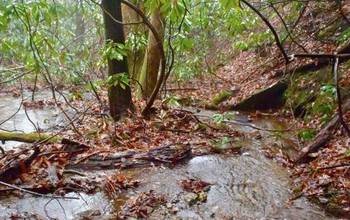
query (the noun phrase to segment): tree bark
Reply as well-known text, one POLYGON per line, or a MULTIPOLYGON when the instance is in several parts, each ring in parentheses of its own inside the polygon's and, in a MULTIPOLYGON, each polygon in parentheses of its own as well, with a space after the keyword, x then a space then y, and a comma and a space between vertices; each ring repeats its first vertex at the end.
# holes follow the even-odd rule
MULTIPOLYGON (((142 22, 142 17, 136 13, 133 9, 126 5, 122 3, 122 10, 123 20, 127 25, 124 26, 124 34, 126 39, 132 34, 137 35, 135 36, 141 35, 145 35, 147 32, 147 27, 142 22)), ((139 77, 143 63, 146 48, 137 46, 133 48, 129 48, 128 53, 128 62, 129 74, 132 79, 132 85, 138 86, 136 81, 139 77)), ((138 45, 137 38, 132 38, 134 39, 129 39, 133 45, 138 45)), ((143 9, 143 3, 141 2, 136 5, 141 9, 143 9)))
MULTIPOLYGON (((124 44, 125 42, 123 26, 122 21, 121 0, 102 0, 101 5, 103 9, 103 13, 105 28, 106 42, 110 41, 114 43, 124 44)), ((133 107, 131 93, 131 89, 129 85, 127 85, 123 89, 119 83, 116 85, 111 85, 108 89, 108 93, 110 112, 112 118, 116 121, 120 119, 125 113, 133 107)), ((127 58, 125 56, 122 60, 108 59, 108 75, 112 76, 116 74, 128 74, 127 58)))
POLYGON ((78 44, 77 46, 81 48, 85 41, 85 22, 83 16, 83 0, 78 0, 76 4, 76 23, 75 36, 77 40, 78 44))
MULTIPOLYGON (((151 31, 149 31, 148 44, 140 74, 140 82, 142 86, 141 91, 140 91, 144 99, 148 99, 151 95, 156 85, 158 77, 159 70, 161 59, 161 54, 157 46, 158 42, 151 31)), ((164 34, 164 21, 159 8, 152 13, 151 19, 151 24, 154 26, 163 42, 164 34)))

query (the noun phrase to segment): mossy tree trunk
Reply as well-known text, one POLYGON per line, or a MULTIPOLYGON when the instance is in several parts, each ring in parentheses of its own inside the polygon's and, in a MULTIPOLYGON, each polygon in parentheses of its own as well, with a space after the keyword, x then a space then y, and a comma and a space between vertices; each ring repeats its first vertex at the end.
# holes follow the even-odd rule
MULTIPOLYGON (((106 42, 109 42, 121 44, 125 44, 124 31, 122 21, 121 0, 102 0, 101 5, 103 9, 103 13, 105 28, 106 42)), ((133 107, 131 93, 130 85, 122 86, 120 82, 115 84, 110 86, 108 90, 108 94, 110 111, 111 117, 116 121, 120 119, 127 111, 133 107)), ((122 60, 108 59, 108 75, 113 76, 117 74, 128 74, 127 58, 125 56, 122 60)))
MULTIPOLYGON (((124 32, 125 38, 130 41, 133 46, 128 51, 128 65, 130 76, 133 80, 132 81, 133 85, 137 79, 138 81, 139 74, 141 70, 145 53, 145 48, 139 40, 139 38, 147 34, 147 29, 146 25, 142 23, 142 17, 138 15, 135 11, 128 6, 122 3, 122 11, 123 19, 124 23, 129 25, 124 25, 124 32), (129 36, 135 36, 132 38, 128 39, 129 36)), ((133 3, 143 10, 143 3, 134 1, 133 3)))
POLYGON ((0 140, 3 141, 15 141, 27 143, 43 142, 48 143, 59 143, 62 141, 62 137, 58 136, 54 136, 49 134, 41 133, 22 133, 12 132, 0 131, 0 140))
MULTIPOLYGON (((158 42, 150 30, 149 32, 148 41, 148 45, 146 51, 140 75, 139 80, 141 84, 142 88, 139 89, 139 95, 140 93, 145 100, 150 97, 155 87, 157 82, 160 65, 161 59, 161 55, 157 46, 158 42)), ((164 34, 164 21, 160 11, 160 7, 154 11, 151 16, 151 24, 154 26, 163 42, 164 34)))

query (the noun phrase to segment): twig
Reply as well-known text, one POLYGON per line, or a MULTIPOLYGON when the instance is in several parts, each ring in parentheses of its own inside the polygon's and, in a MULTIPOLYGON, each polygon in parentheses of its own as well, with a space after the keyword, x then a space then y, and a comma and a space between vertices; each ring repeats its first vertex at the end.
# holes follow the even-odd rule
POLYGON ((293 42, 298 46, 305 52, 308 53, 308 52, 305 47, 296 41, 291 32, 290 32, 288 27, 285 21, 282 16, 277 9, 271 2, 270 5, 277 15, 281 21, 287 32, 287 33, 291 40, 293 42))
MULTIPOLYGON (((3 148, 3 147, 0 146, 0 151, 3 157, 6 153, 4 149, 3 148)), ((0 156, 0 158, 1 158, 1 157, 0 156)))
POLYGON ((176 129, 165 128, 161 129, 163 131, 167 131, 177 133, 191 133, 192 131, 183 130, 181 129, 176 129))
POLYGON ((0 180, 0 185, 3 185, 16 190, 33 195, 47 198, 56 199, 80 199, 77 197, 67 197, 63 196, 47 195, 31 191, 14 185, 1 181, 0 180))
POLYGON ((115 22, 122 25, 138 25, 143 24, 143 21, 139 22, 134 22, 124 23, 124 22, 117 19, 106 9, 99 3, 94 0, 89 0, 92 2, 96 5, 100 7, 103 11, 105 13, 115 22))
POLYGON ((321 170, 330 169, 342 167, 349 167, 350 165, 350 163, 346 163, 344 164, 339 164, 327 166, 318 168, 316 169, 321 170))
POLYGON ((317 54, 301 53, 299 54, 293 54, 289 57, 292 59, 295 58, 349 58, 350 56, 350 54, 349 53, 339 54, 329 54, 323 53, 317 54))
POLYGON ((264 22, 267 25, 274 36, 277 46, 280 50, 285 60, 286 65, 287 64, 291 61, 290 60, 283 46, 275 29, 265 16, 257 9, 251 4, 245 0, 241 0, 241 1, 254 11, 264 22))
POLYGON ((339 59, 337 56, 334 61, 333 69, 334 79, 336 86, 337 101, 338 105, 338 111, 339 119, 341 124, 345 130, 349 138, 350 136, 350 130, 344 119, 343 114, 342 103, 340 90, 339 85, 338 73, 339 59))
MULTIPOLYGON (((224 123, 233 124, 243 126, 249 127, 254 129, 257 130, 272 132, 288 132, 294 130, 289 128, 287 129, 270 129, 258 127, 252 124, 248 123, 241 122, 237 120, 223 120, 224 123)), ((197 114, 192 113, 195 115, 199 117, 202 117, 211 118, 210 116, 197 114)))
POLYGON ((63 174, 70 174, 82 176, 87 176, 85 174, 76 170, 68 169, 64 169, 63 172, 63 174))
POLYGON ((192 91, 199 90, 199 88, 167 88, 164 90, 169 91, 192 91))
MULTIPOLYGON (((40 137, 40 130, 39 126, 36 126, 34 122, 31 119, 29 115, 25 106, 24 104, 24 111, 26 116, 28 120, 33 126, 35 130, 36 130, 40 137)), ((20 86, 22 101, 21 101, 23 104, 24 100, 24 92, 23 87, 22 80, 20 80, 20 86)))
MULTIPOLYGON (((306 3, 303 8, 299 14, 299 15, 297 19, 293 25, 294 26, 290 29, 293 31, 297 26, 302 19, 302 17, 303 17, 306 10, 309 4, 309 2, 306 2, 306 3)), ((285 37, 285 38, 281 40, 282 43, 286 41, 285 40, 289 37, 289 33, 290 34, 293 32, 289 32, 285 37)))
POLYGON ((166 90, 166 83, 168 79, 171 74, 175 61, 175 50, 172 44, 171 43, 171 39, 173 39, 177 37, 181 32, 183 24, 184 24, 185 20, 186 17, 189 12, 187 8, 186 2, 183 0, 182 1, 182 2, 185 8, 184 14, 180 23, 177 29, 178 29, 178 31, 176 35, 172 36, 171 33, 172 28, 172 24, 170 21, 169 36, 168 41, 169 51, 171 55, 171 61, 167 72, 164 79, 163 88, 165 92, 165 96, 167 91, 169 90, 166 90))
POLYGON ((348 25, 350 25, 350 21, 347 16, 344 12, 342 8, 342 1, 338 1, 339 9, 339 11, 344 20, 346 21, 348 25))
POLYGON ((97 155, 101 153, 109 152, 111 151, 104 150, 100 150, 102 151, 97 151, 89 154, 75 162, 74 161, 74 165, 76 165, 88 159, 93 156, 97 155))
POLYGON ((0 69, 0 73, 7 72, 16 72, 16 70, 23 69, 26 67, 24 66, 18 66, 20 67, 15 67, 7 69, 0 69))
MULTIPOLYGON (((269 129, 258 127, 252 124, 248 123, 244 123, 237 120, 223 120, 224 123, 232 124, 249 127, 258 130, 272 132, 286 132, 294 130, 289 128, 287 129, 269 129)), ((206 123, 204 123, 198 119, 198 117, 211 118, 211 117, 206 115, 196 114, 195 113, 188 110, 177 109, 175 110, 186 112, 191 114, 194 116, 198 123, 201 123, 206 125, 211 128, 217 130, 221 130, 217 128, 215 128, 211 126, 206 123)))
POLYGON ((29 70, 25 72, 17 75, 15 76, 10 79, 4 80, 6 81, 2 81, 1 80, 0 85, 9 83, 14 81, 24 76, 33 72, 33 70, 29 70))

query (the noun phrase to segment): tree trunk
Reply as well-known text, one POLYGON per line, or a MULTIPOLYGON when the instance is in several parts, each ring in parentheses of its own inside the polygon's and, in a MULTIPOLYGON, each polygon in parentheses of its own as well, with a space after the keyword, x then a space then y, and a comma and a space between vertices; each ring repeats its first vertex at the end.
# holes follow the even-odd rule
MULTIPOLYGON (((142 17, 138 15, 135 11, 128 6, 122 3, 122 7, 123 23, 130 24, 135 23, 132 25, 124 25, 124 34, 126 39, 132 34, 138 36, 145 35, 147 32, 147 27, 142 22, 142 17)), ((140 48, 139 46, 135 46, 139 44, 137 41, 137 37, 133 37, 135 38, 129 39, 135 47, 129 48, 128 53, 128 61, 129 75, 133 80, 133 84, 138 86, 135 80, 138 80, 141 70, 143 63, 145 52, 145 47, 140 48)), ((134 3, 141 9, 144 9, 142 1, 138 3, 134 3)))
MULTIPOLYGON (((122 17, 121 4, 121 0, 102 0, 101 4, 103 9, 103 14, 105 26, 106 42, 110 41, 114 43, 124 44, 125 42, 123 26, 121 23, 114 21, 116 20, 121 22, 123 21, 122 17)), ((116 121, 120 119, 127 111, 133 107, 132 103, 131 90, 129 84, 123 88, 119 83, 116 85, 111 85, 108 90, 108 94, 110 111, 111 117, 116 121)), ((122 59, 124 60, 108 59, 108 75, 112 76, 116 74, 128 74, 128 69, 126 56, 122 59)))
MULTIPOLYGON (((142 96, 145 100, 150 97, 156 85, 158 78, 159 69, 161 60, 161 55, 159 50, 157 46, 157 41, 151 31, 149 31, 148 44, 143 63, 140 75, 140 82, 142 86, 141 91, 142 96)), ((164 34, 164 23, 163 18, 160 11, 160 7, 152 13, 151 20, 151 24, 154 26, 163 42, 164 34)))
POLYGON ((76 22, 75 36, 76 38, 78 43, 78 47, 82 47, 83 43, 84 45, 85 37, 85 22, 83 16, 83 0, 78 0, 76 4, 76 18, 75 16, 76 22))

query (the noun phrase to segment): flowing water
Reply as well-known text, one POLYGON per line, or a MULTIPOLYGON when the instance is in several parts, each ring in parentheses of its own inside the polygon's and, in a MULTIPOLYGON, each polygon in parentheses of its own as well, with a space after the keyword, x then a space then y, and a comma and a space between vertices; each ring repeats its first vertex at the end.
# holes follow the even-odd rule
MULTIPOLYGON (((97 211, 97 219, 101 219, 101 216, 108 216, 114 209, 118 209, 127 199, 140 193, 151 190, 164 195, 169 203, 176 208, 178 212, 169 212, 169 208, 163 206, 152 213, 150 219, 296 219, 334 219, 326 215, 319 207, 302 198, 293 201, 289 201, 292 196, 291 191, 291 181, 287 170, 272 160, 265 157, 262 151, 267 148, 276 151, 284 151, 293 154, 293 139, 287 136, 273 135, 268 132, 257 132, 253 129, 245 126, 234 126, 248 135, 240 141, 243 146, 243 153, 239 155, 228 156, 220 155, 212 155, 196 157, 174 168, 158 167, 145 168, 123 171, 128 175, 140 180, 141 182, 139 187, 121 194, 117 203, 110 201, 102 192, 91 195, 70 193, 70 195, 78 196, 80 200, 53 200, 29 196, 4 198, 0 199, 0 218, 8 218, 13 212, 28 213, 35 213, 43 218, 70 219, 79 219, 82 214, 97 211), (210 189, 207 193, 207 201, 191 205, 187 201, 190 194, 182 189, 179 182, 189 178, 200 179, 211 184, 210 189)), ((56 109, 29 110, 30 119, 43 127, 49 127, 58 122, 59 115, 56 109), (45 119, 49 121, 49 126, 45 123, 45 119)), ((33 126, 27 120, 27 116, 22 112, 3 124, 0 128, 23 130, 27 132, 33 130, 33 126)), ((12 114, 19 102, 19 99, 6 96, 0 96, 1 109, 0 122, 12 114)), ((281 124, 271 119, 262 119, 253 123, 258 126, 268 128, 282 128, 281 124)), ((205 115, 210 116, 212 112, 200 112, 205 115)), ((13 147, 13 144, 6 144, 5 148, 13 147)), ((246 121, 244 117, 238 116, 239 120, 246 121)))

